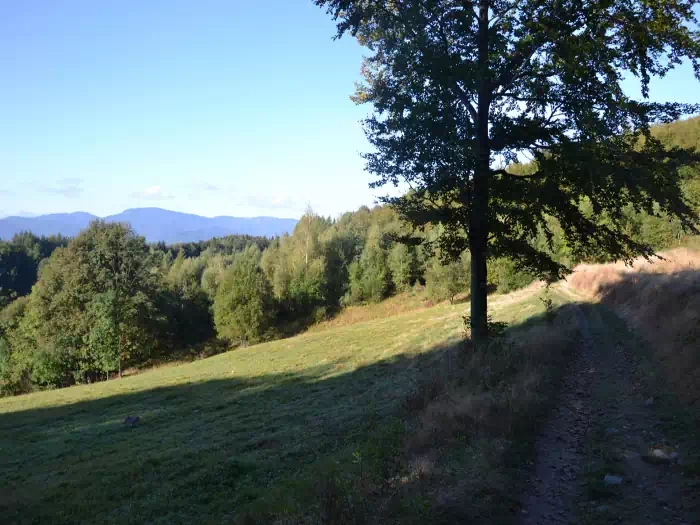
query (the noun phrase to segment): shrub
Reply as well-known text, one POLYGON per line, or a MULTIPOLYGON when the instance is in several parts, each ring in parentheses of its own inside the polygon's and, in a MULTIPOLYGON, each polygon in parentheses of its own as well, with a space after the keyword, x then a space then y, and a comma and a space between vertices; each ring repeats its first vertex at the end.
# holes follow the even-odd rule
POLYGON ((368 243, 365 248, 359 261, 356 261, 351 264, 349 269, 350 281, 349 301, 353 303, 370 302, 378 302, 386 297, 390 288, 390 274, 386 260, 386 253, 380 248, 378 244, 368 243))
POLYGON ((399 292, 403 292, 410 289, 412 283, 416 281, 417 271, 417 257, 414 249, 404 244, 399 243, 395 243, 388 254, 388 265, 391 272, 391 277, 395 290, 399 292))
POLYGON ((453 302, 457 294, 469 290, 469 276, 470 260, 469 256, 466 252, 460 259, 444 264, 437 258, 433 259, 426 269, 425 276, 426 286, 426 293, 431 299, 440 300, 448 299, 453 302))
POLYGON ((505 293, 525 287, 534 281, 535 277, 531 274, 517 269, 516 263, 510 259, 500 258, 495 260, 490 264, 488 278, 490 284, 496 286, 498 292, 505 293))

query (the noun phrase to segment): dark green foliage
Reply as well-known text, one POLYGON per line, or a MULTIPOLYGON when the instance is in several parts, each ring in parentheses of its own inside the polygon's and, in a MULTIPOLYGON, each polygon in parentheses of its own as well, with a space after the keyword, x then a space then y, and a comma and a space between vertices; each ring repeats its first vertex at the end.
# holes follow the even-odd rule
POLYGON ((214 334, 213 322, 210 311, 215 293, 216 284, 210 283, 210 291, 213 295, 209 296, 203 285, 203 277, 209 260, 205 257, 185 258, 184 250, 180 250, 175 260, 165 275, 162 296, 160 300, 160 309, 167 318, 171 339, 185 345, 191 345, 211 338, 214 334))
POLYGON ((469 258, 468 253, 464 253, 458 260, 443 261, 438 258, 431 258, 425 272, 425 281, 426 291, 429 296, 435 299, 441 300, 448 299, 453 303, 456 295, 469 290, 469 258))
POLYGON ((396 243, 389 251, 387 258, 387 262, 391 274, 391 278, 395 291, 400 292, 404 292, 410 289, 411 285, 418 281, 420 272, 418 255, 415 247, 400 243, 396 243))
POLYGON ((349 303, 376 302, 385 298, 390 290, 391 276, 387 262, 387 255, 377 239, 370 239, 366 245, 359 260, 353 261, 349 267, 350 282, 349 303))
POLYGON ((7 304, 15 298, 27 295, 36 281, 38 269, 41 261, 50 256, 56 248, 67 245, 68 239, 62 236, 38 237, 28 232, 16 234, 10 242, 0 241, 0 308, 7 304))
POLYGON ((92 327, 87 336, 87 343, 90 359, 98 369, 106 372, 118 370, 120 365, 120 357, 119 353, 120 347, 120 333, 117 320, 119 313, 118 296, 114 290, 109 290, 95 296, 87 306, 87 310, 92 318, 92 327))
POLYGON ((349 282, 349 272, 348 261, 354 260, 355 244, 355 238, 350 232, 339 231, 334 227, 329 229, 325 237, 324 249, 325 265, 325 295, 327 303, 331 308, 337 308, 342 298, 347 291, 349 282))
POLYGON ((516 262, 508 258, 500 258, 492 261, 489 268, 489 283, 494 286, 499 293, 506 293, 527 286, 536 279, 535 275, 526 271, 519 270, 516 262))
MULTIPOLYGON (((7 384, 18 385, 29 379, 35 384, 45 386, 63 386, 121 370, 122 365, 144 359, 157 346, 159 317, 152 302, 157 292, 155 276, 151 271, 149 252, 143 238, 135 236, 127 226, 96 221, 65 247, 56 250, 42 267, 39 278, 28 301, 15 304, 23 311, 19 322, 12 321, 5 337, 10 349, 9 366, 4 373, 7 384)), ((14 319, 21 314, 5 311, 3 316, 14 319)))
POLYGON ((3 336, 7 334, 12 330, 17 328, 21 320, 27 305, 29 301, 29 297, 23 296, 14 301, 0 311, 0 336, 3 336))
POLYGON ((552 217, 558 225, 574 258, 606 257, 629 260, 638 255, 651 256, 654 247, 630 236, 625 229, 625 209, 674 217, 683 229, 694 230, 697 217, 681 188, 682 168, 700 160, 693 147, 666 147, 650 132, 650 125, 700 111, 700 105, 648 102, 650 77, 663 76, 684 59, 689 59, 700 79, 700 34, 692 0, 582 2, 571 0, 482 0, 473 3, 456 0, 411 0, 396 2, 368 2, 364 0, 314 0, 337 21, 338 37, 349 32, 369 49, 354 101, 373 105, 375 113, 365 120, 365 130, 374 151, 365 155, 367 170, 378 177, 374 187, 406 183, 413 190, 405 196, 385 198, 413 225, 440 224, 444 227, 437 241, 444 253, 457 257, 468 248, 472 255, 471 297, 475 339, 482 342, 487 336, 487 260, 505 257, 515 260, 517 269, 554 279, 568 273, 568 267, 532 241, 539 235, 552 240, 552 217), (634 101, 622 89, 623 74, 639 80, 644 98, 634 101), (533 172, 523 175, 504 168, 527 158, 535 161, 533 172), (586 213, 583 203, 589 203, 593 213, 586 213))
POLYGON ((271 243, 269 238, 246 235, 230 235, 223 237, 217 237, 204 241, 181 243, 177 243, 172 245, 168 245, 164 242, 153 243, 151 247, 157 251, 170 254, 174 259, 181 251, 186 258, 195 258, 207 252, 211 255, 231 255, 245 251, 249 246, 256 245, 261 252, 271 243))
POLYGON ((30 287, 36 279, 36 266, 30 256, 21 248, 8 243, 3 242, 0 246, 0 307, 4 306, 17 297, 27 293, 27 287, 30 287))
POLYGON ((232 264, 225 272, 214 303, 214 321, 219 337, 241 344, 254 343, 264 339, 273 322, 275 314, 275 307, 272 289, 259 263, 260 255, 256 248, 251 248, 247 251, 237 255, 232 264))
POLYGON ((0 311, 0 395, 19 393, 27 389, 29 381, 27 374, 17 367, 17 361, 16 356, 13 360, 13 353, 12 346, 10 342, 10 335, 18 328, 24 314, 29 298, 25 296, 15 300, 6 307, 0 311))

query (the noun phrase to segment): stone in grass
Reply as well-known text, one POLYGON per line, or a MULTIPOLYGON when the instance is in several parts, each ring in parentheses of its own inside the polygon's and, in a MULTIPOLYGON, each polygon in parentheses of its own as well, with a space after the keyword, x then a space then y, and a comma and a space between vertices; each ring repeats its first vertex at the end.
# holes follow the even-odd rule
POLYGON ((607 485, 620 485, 624 479, 620 476, 619 476, 611 474, 606 474, 604 478, 604 483, 607 485))
POLYGON ((642 457, 648 462, 653 463, 670 463, 678 461, 680 455, 671 447, 663 445, 653 445, 648 448, 648 453, 642 457))
POLYGON ((140 422, 140 417, 138 416, 127 416, 124 420, 124 424, 128 426, 133 427, 139 424, 140 422))

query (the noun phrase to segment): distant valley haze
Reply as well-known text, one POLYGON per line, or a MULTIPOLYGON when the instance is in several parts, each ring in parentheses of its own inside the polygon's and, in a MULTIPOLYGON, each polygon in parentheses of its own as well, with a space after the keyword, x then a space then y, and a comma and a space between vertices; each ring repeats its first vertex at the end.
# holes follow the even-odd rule
MULTIPOLYGON (((179 212, 153 207, 128 209, 120 213, 102 218, 108 222, 129 223, 136 233, 145 237, 148 242, 162 241, 169 243, 201 241, 233 234, 243 234, 272 237, 292 232, 297 222, 295 218, 281 218, 265 216, 250 217, 217 216, 212 218, 193 214, 179 212)), ((21 216, 11 216, 0 219, 0 239, 9 240, 17 233, 29 231, 36 235, 62 235, 72 237, 88 226, 90 222, 101 217, 85 212, 59 213, 35 216, 25 213, 21 216)))

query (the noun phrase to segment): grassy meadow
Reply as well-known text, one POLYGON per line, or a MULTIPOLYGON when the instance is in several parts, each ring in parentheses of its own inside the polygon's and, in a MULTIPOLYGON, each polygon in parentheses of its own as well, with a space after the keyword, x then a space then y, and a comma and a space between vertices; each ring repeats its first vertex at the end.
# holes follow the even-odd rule
MULTIPOLYGON (((0 508, 4 523, 217 523, 248 517, 315 514, 321 522, 328 513, 328 490, 319 491, 318 481, 330 469, 350 472, 364 483, 369 481, 372 460, 363 458, 361 451, 378 438, 385 450, 364 456, 406 457, 405 443, 417 409, 422 412, 435 396, 425 392, 426 376, 433 384, 447 381, 446 354, 454 354, 462 339, 464 304, 443 303, 430 308, 416 301, 414 309, 371 321, 372 313, 324 327, 296 337, 237 350, 189 364, 167 367, 117 380, 0 400, 0 484, 0 508), (126 416, 140 416, 141 422, 132 428, 123 423, 126 416), (444 370, 444 378, 435 378, 436 370, 444 370)), ((495 319, 515 323, 543 311, 542 289, 534 287, 491 300, 495 319)), ((430 448, 425 434, 415 449, 430 448)), ((392 513, 412 513, 411 508, 394 508, 392 513)), ((413 427, 410 436, 421 436, 413 427)))

